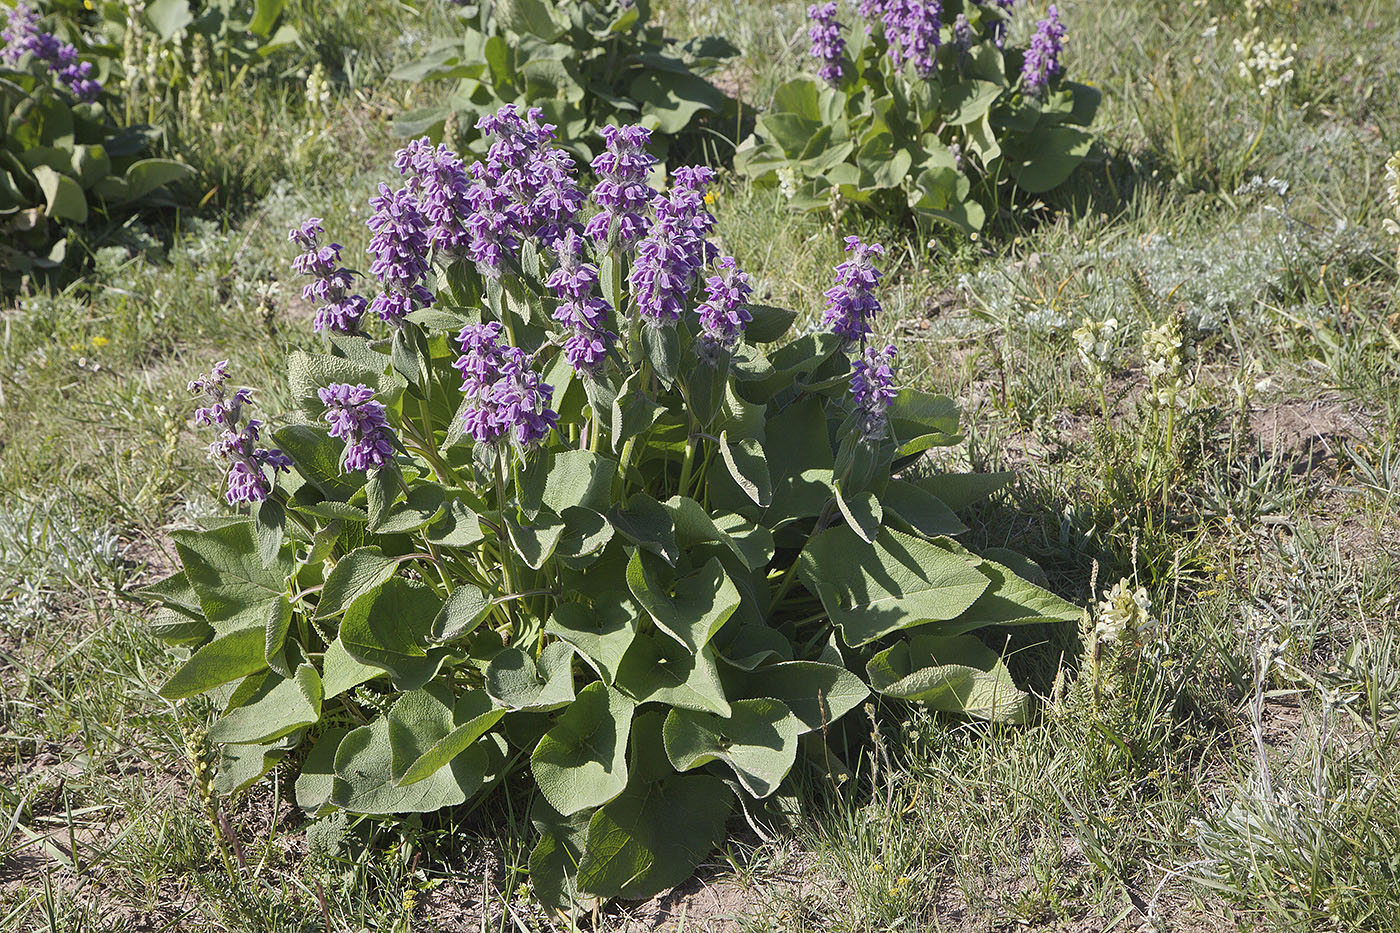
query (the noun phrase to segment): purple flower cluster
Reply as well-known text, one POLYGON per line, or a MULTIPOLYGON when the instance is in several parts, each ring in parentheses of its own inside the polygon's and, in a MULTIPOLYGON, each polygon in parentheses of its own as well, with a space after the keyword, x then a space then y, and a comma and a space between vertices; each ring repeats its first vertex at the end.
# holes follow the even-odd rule
POLYGON ((592 193, 592 198, 602 210, 587 223, 586 234, 600 244, 613 243, 626 252, 647 233, 647 224, 643 213, 656 194, 647 183, 648 174, 657 160, 644 150, 650 139, 650 130, 638 125, 620 127, 607 125, 600 130, 607 148, 592 161, 591 166, 599 180, 592 193))
POLYGON ((465 326, 457 338, 464 354, 453 364, 463 375, 462 392, 471 403, 465 414, 466 432, 478 444, 495 444, 513 432, 517 444, 527 447, 542 441, 557 424, 559 415, 548 406, 554 390, 531 368, 528 356, 518 347, 500 345, 501 326, 498 322, 465 326))
POLYGON ((352 385, 335 383, 318 390, 318 395, 327 409, 324 416, 330 427, 330 436, 345 440, 344 468, 348 471, 362 471, 372 466, 382 466, 392 456, 393 448, 384 405, 372 399, 375 392, 362 384, 352 385))
POLYGON ((24 54, 29 53, 46 65, 51 73, 80 101, 88 102, 96 100, 102 90, 99 82, 92 78, 92 63, 79 61, 76 48, 72 44, 61 42, 56 36, 39 30, 37 13, 23 1, 8 12, 6 29, 0 32, 0 40, 4 40, 4 48, 0 50, 0 59, 10 64, 16 63, 24 54))
POLYGON ((671 190, 665 195, 656 195, 652 201, 656 219, 637 247, 637 256, 628 279, 639 314, 655 326, 672 326, 679 320, 699 272, 714 258, 714 247, 706 237, 716 222, 704 207, 705 188, 714 180, 714 171, 703 167, 683 167, 675 170, 671 190))
POLYGON ((430 225, 427 231, 428 241, 433 250, 453 259, 464 254, 470 235, 465 223, 472 210, 468 194, 470 181, 463 163, 445 143, 433 148, 429 138, 424 137, 410 143, 395 153, 394 165, 407 180, 407 189, 415 199, 422 215, 430 225))
POLYGON ((364 297, 353 292, 353 273, 340 265, 341 245, 337 243, 319 244, 319 236, 324 232, 321 219, 312 217, 289 232, 288 240, 302 247, 306 251, 293 260, 292 267, 295 272, 312 277, 312 281, 303 287, 302 298, 319 302, 313 324, 317 332, 328 329, 340 333, 353 333, 367 308, 367 302, 364 297))
POLYGON ((370 269, 384 288, 370 303, 370 309, 386 322, 397 322, 415 309, 432 304, 435 296, 421 283, 429 270, 427 255, 429 247, 428 222, 408 186, 394 191, 381 181, 378 196, 370 199, 369 205, 375 212, 367 223, 374 235, 367 251, 374 257, 370 269))
POLYGON ((942 8, 940 0, 887 0, 882 15, 889 55, 896 69, 901 68, 907 62, 912 62, 918 74, 927 78, 935 68, 934 57, 939 46, 942 8))
POLYGON ((896 353, 895 345, 888 345, 882 349, 867 347, 862 356, 852 363, 851 394, 861 417, 862 439, 872 442, 882 440, 888 430, 888 409, 897 395, 894 385, 893 365, 896 353))
POLYGON ((973 42, 973 36, 970 23, 965 14, 959 13, 955 19, 952 30, 954 44, 960 51, 965 52, 969 51, 973 42))
POLYGON ((607 318, 612 309, 609 303, 594 294, 599 274, 596 266, 583 260, 581 239, 576 231, 570 229, 556 246, 558 263, 544 284, 561 299, 552 317, 571 331, 564 345, 564 353, 574 370, 582 375, 595 375, 617 338, 616 334, 607 329, 607 318))
POLYGON ((698 347, 701 358, 707 362, 717 360, 720 351, 733 349, 752 317, 745 305, 752 292, 746 273, 740 270, 732 257, 723 257, 715 264, 719 273, 706 279, 706 300, 697 307, 701 332, 698 347))
POLYGON ((575 217, 586 199, 575 178, 576 166, 568 152, 551 145, 556 126, 541 122, 544 112, 538 108, 529 109, 523 118, 519 116, 514 105, 506 104, 494 114, 482 118, 476 126, 493 139, 481 177, 488 180, 508 194, 516 207, 516 223, 520 233, 534 237, 548 247, 576 224, 575 217))
POLYGON ((189 391, 203 395, 207 404, 197 409, 194 418, 197 424, 212 426, 219 430, 219 437, 209 446, 210 458, 228 461, 225 496, 230 505, 263 501, 271 494, 272 485, 263 469, 269 466, 273 472, 290 470, 292 462, 281 450, 258 447, 261 422, 251 418, 244 419, 244 408, 253 405, 251 392, 245 388, 228 395, 224 385, 228 376, 228 361, 218 361, 209 373, 189 382, 189 391))
POLYGON ((884 256, 884 248, 878 244, 863 244, 856 236, 847 236, 845 240, 845 248, 850 257, 836 267, 837 280, 835 285, 824 294, 827 300, 823 321, 826 327, 849 343, 863 340, 871 332, 870 319, 881 310, 881 304, 872 293, 883 273, 874 266, 874 257, 884 256))
POLYGON ((806 12, 811 23, 808 34, 811 41, 810 54, 821 62, 818 71, 819 76, 832 85, 838 84, 843 75, 842 61, 846 44, 841 31, 844 25, 837 20, 838 4, 832 0, 823 4, 812 4, 806 12))
POLYGON ((1027 94, 1040 94, 1045 90, 1051 77, 1058 75, 1062 69, 1060 60, 1066 28, 1060 23, 1057 7, 1053 4, 1048 7, 1048 16, 1037 23, 1037 29, 1023 58, 1022 79, 1027 94))

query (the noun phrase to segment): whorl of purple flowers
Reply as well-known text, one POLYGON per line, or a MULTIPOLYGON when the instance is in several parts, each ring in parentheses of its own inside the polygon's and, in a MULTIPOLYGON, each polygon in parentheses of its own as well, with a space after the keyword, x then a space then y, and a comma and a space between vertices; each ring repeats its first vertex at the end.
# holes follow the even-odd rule
POLYGON ((940 40, 942 6, 940 0, 887 0, 882 14, 889 55, 896 69, 900 68, 907 62, 912 62, 920 77, 928 77, 936 67, 934 59, 940 40))
POLYGON ((807 14, 811 23, 808 34, 811 41, 810 54, 821 62, 818 71, 819 76, 835 86, 843 76, 842 62, 846 44, 842 34, 843 24, 837 20, 838 4, 833 0, 822 4, 814 4, 808 7, 807 14))
POLYGON ((38 28, 38 14, 23 1, 7 12, 7 29, 0 31, 0 40, 4 40, 4 48, 0 50, 0 59, 14 65, 25 53, 30 53, 39 61, 43 62, 64 86, 80 101, 88 102, 96 100, 101 91, 101 84, 91 77, 93 69, 91 63, 78 61, 77 48, 38 28))
POLYGON ((828 329, 848 342, 862 341, 871 331, 870 319, 881 310, 881 305, 873 292, 883 273, 874 266, 874 257, 884 256, 884 248, 878 244, 863 244, 856 236, 849 236, 844 239, 848 258, 836 267, 836 284, 824 294, 827 300, 823 323, 828 329))
POLYGON ((352 385, 335 383, 318 390, 318 395, 327 409, 324 416, 330 427, 330 436, 345 440, 344 466, 347 471, 361 471, 373 466, 382 466, 392 456, 393 448, 384 406, 373 398, 375 392, 362 384, 352 385))
POLYGON ((457 338, 463 353, 453 364, 463 375, 462 392, 471 403, 465 414, 466 432, 477 444, 494 444, 512 433, 520 446, 531 446, 543 440, 557 424, 558 416, 549 406, 553 391, 530 366, 529 358, 520 348, 500 345, 501 326, 498 322, 465 326, 457 338))
POLYGON ((861 415, 861 433, 864 440, 873 442, 883 439, 888 429, 888 409, 898 393, 894 386, 893 365, 896 353, 895 345, 888 345, 882 349, 867 347, 862 356, 852 363, 851 388, 852 397, 861 415))
POLYGON ((373 234, 368 251, 373 258, 370 269, 384 288, 370 303, 370 309, 386 322, 396 322, 414 310, 432 304, 435 296, 421 283, 429 270, 427 255, 429 247, 428 224, 414 196, 406 186, 395 191, 381 181, 378 196, 370 199, 369 205, 375 212, 367 223, 373 234))
POLYGON ((965 14, 959 13, 955 19, 952 30, 954 44, 960 51, 965 52, 969 51, 973 42, 973 36, 970 23, 965 14))
POLYGON ((339 243, 319 244, 319 236, 324 232, 321 219, 312 217, 289 232, 288 239, 306 250, 292 261, 292 268, 296 273, 313 277, 312 281, 303 287, 302 299, 318 301, 313 327, 318 332, 328 329, 340 333, 353 333, 367 308, 367 299, 353 291, 353 273, 340 265, 342 247, 339 243))
POLYGON ((427 136, 410 143, 395 153, 394 165, 407 180, 407 189, 416 200, 421 214, 430 224, 427 232, 429 244, 436 250, 451 258, 465 254, 470 235, 466 221, 471 212, 471 205, 468 195, 470 180, 461 159, 444 143, 434 147, 427 136))
POLYGON ((575 179, 576 169, 572 156, 551 144, 555 134, 555 125, 542 122, 543 110, 531 107, 522 118, 511 103, 478 121, 477 127, 493 139, 480 180, 487 181, 507 193, 516 208, 515 221, 520 233, 537 238, 543 245, 550 246, 576 223, 575 216, 587 200, 575 179))
POLYGON ((244 408, 253 405, 251 392, 245 388, 228 395, 224 384, 228 375, 228 361, 218 361, 209 373, 189 382, 188 390, 203 395, 207 404, 197 409, 194 417, 195 423, 215 427, 219 432, 217 439, 209 446, 210 458, 228 462, 225 496, 230 505, 263 501, 271 494, 272 486, 264 472, 264 465, 274 472, 291 470, 291 461, 281 450, 258 447, 261 422, 251 418, 244 419, 244 408))
POLYGON ((599 274, 596 266, 583 260, 581 239, 576 231, 570 229, 557 244, 558 263, 545 282, 560 300, 552 318, 571 330, 564 346, 565 356, 575 371, 584 375, 596 374, 618 336, 606 327, 611 307, 604 299, 595 295, 599 274))
POLYGON ((721 350, 730 350, 735 346, 752 317, 745 304, 752 292, 746 273, 739 269, 735 260, 726 256, 716 262, 718 273, 706 279, 706 300, 697 307, 701 333, 698 347, 702 359, 709 361, 716 359, 721 350))
POLYGON ((592 161, 591 166, 599 180, 592 193, 593 200, 602 210, 587 223, 586 234, 603 245, 613 236, 613 242, 624 251, 628 250, 647 233, 647 225, 644 212, 656 194, 646 181, 656 160, 643 148, 650 142, 650 130, 640 125, 629 126, 605 126, 600 130, 607 148, 592 161))
POLYGON ((1048 7, 1048 16, 1037 23, 1037 29, 1023 58, 1022 81, 1027 93, 1038 94, 1044 91, 1051 77, 1058 75, 1062 69, 1060 60, 1066 28, 1060 23, 1057 7, 1053 4, 1048 7))
POLYGON ((716 222, 704 207, 704 190, 714 177, 714 171, 703 167, 683 167, 674 170, 672 189, 665 195, 656 195, 653 201, 655 219, 646 235, 637 246, 637 255, 629 277, 638 313, 650 323, 659 326, 672 326, 680 319, 699 272, 713 259, 715 249, 706 237, 716 222))

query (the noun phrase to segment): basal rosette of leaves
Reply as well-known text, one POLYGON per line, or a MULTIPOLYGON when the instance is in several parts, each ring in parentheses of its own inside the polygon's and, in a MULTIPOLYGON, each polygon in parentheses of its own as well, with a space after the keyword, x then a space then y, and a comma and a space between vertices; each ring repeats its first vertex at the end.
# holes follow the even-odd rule
POLYGON ((675 138, 697 130, 703 121, 733 113, 737 104, 707 78, 739 51, 721 36, 698 37, 683 41, 667 38, 659 25, 651 23, 649 0, 583 0, 574 3, 551 0, 503 0, 464 5, 458 13, 466 34, 433 42, 422 56, 398 68, 390 77, 409 82, 456 80, 457 86, 445 103, 407 113, 394 124, 402 136, 428 135, 440 141, 449 122, 475 147, 480 138, 471 130, 477 119, 507 103, 542 109, 572 152, 587 160, 600 149, 599 128, 612 123, 639 123, 653 131, 656 144, 670 145, 675 138))
POLYGON ((63 265, 72 239, 81 230, 90 245, 137 208, 159 199, 160 188, 190 176, 190 168, 173 160, 149 157, 161 139, 161 131, 147 125, 120 126, 107 110, 113 99, 89 63, 74 46, 53 35, 35 9, 23 4, 0 14, 0 110, 5 117, 0 129, 0 274, 7 285, 19 276, 63 265))
POLYGON ((965 232, 980 230, 988 213, 1008 198, 1007 186, 1028 194, 1044 193, 1063 183, 1087 154, 1094 138, 1088 130, 1101 98, 1096 89, 1065 79, 1063 56, 1065 31, 1052 4, 1026 49, 1004 45, 1015 0, 862 0, 858 8, 826 2, 809 8, 812 67, 817 76, 796 78, 780 87, 735 156, 735 168, 760 183, 779 187, 797 210, 819 210, 845 203, 888 214, 941 221, 965 232))
POLYGON ((675 168, 665 191, 653 190, 645 127, 607 128, 590 195, 540 115, 506 109, 482 122, 493 143, 485 161, 466 167, 449 148, 417 140, 397 155, 398 177, 372 200, 370 276, 358 275, 315 218, 291 232, 325 352, 291 354, 286 387, 296 407, 275 430, 255 419, 253 393, 232 387, 226 363, 190 385, 205 400, 196 418, 216 432, 211 454, 227 467, 227 499, 245 510, 207 528, 174 534, 182 571, 142 591, 160 607, 153 628, 189 656, 160 692, 172 701, 207 693, 217 712, 208 736, 223 749, 217 788, 235 792, 284 762, 296 763, 295 800, 309 814, 407 815, 476 803, 521 771, 533 781, 532 820, 540 835, 529 865, 536 895, 557 907, 649 895, 683 881, 723 838, 736 801, 770 797, 794 771, 832 761, 822 743, 870 691, 960 715, 1023 722, 1031 704, 979 629, 1078 619, 1075 607, 958 544, 958 510, 1006 482, 1006 475, 914 474, 910 469, 928 449, 959 442, 957 409, 950 399, 895 385, 895 348, 868 345, 878 301, 880 247, 849 239, 819 332, 792 336, 793 312, 756 304, 738 261, 720 254, 703 200, 709 169, 675 168))

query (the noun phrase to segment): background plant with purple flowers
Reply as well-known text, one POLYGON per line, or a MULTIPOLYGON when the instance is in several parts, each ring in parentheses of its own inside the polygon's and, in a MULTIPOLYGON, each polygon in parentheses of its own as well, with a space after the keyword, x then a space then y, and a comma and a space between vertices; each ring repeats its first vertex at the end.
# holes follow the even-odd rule
POLYGON ((296 802, 310 818, 343 812, 389 817, 453 807, 483 798, 522 774, 539 840, 528 862, 536 896, 561 910, 650 895, 683 881, 722 839, 737 795, 751 808, 842 750, 842 718, 872 692, 988 721, 1023 722, 1031 701, 976 629, 1077 619, 1079 610, 952 539, 965 529, 944 497, 961 504, 996 486, 973 476, 911 471, 928 449, 959 443, 957 408, 949 399, 898 385, 896 348, 868 344, 879 314, 882 247, 849 236, 819 332, 790 335, 795 313, 757 303, 741 259, 721 252, 703 196, 715 173, 699 166, 670 169, 664 190, 652 189, 645 127, 606 127, 591 192, 545 114, 507 106, 481 120, 489 152, 471 167, 449 149, 416 140, 397 154, 400 188, 382 184, 372 202, 372 276, 355 277, 314 217, 290 232, 312 297, 338 307, 395 307, 347 326, 319 326, 322 352, 293 352, 286 381, 295 408, 274 431, 242 419, 251 395, 223 393, 224 365, 191 386, 213 400, 200 414, 239 442, 215 446, 229 462, 228 499, 250 510, 208 531, 178 533, 183 570, 145 594, 184 616, 161 632, 191 654, 160 692, 171 700, 236 686, 208 736, 221 748, 224 787, 245 788, 297 750, 296 802))
POLYGON ((1052 4, 1026 49, 1005 46, 1005 36, 1012 17, 1030 12, 1011 0, 862 0, 858 3, 827 2, 809 7, 811 68, 817 77, 799 77, 780 86, 735 156, 735 168, 760 184, 780 188, 794 209, 838 211, 848 204, 885 216, 911 217, 917 222, 937 221, 971 234, 998 212, 1062 185, 1089 152, 1094 139, 1087 130, 1098 107, 1099 92, 1064 78, 1066 30, 1052 4))

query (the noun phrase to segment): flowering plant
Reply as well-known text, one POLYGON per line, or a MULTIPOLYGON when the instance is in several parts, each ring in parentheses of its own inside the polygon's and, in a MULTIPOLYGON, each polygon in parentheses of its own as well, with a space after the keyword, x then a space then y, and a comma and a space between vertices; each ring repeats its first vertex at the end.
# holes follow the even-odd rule
POLYGON ((395 124, 402 136, 430 135, 433 139, 464 140, 483 149, 490 143, 473 129, 477 118, 507 103, 542 108, 549 122, 562 128, 564 144, 588 161, 601 147, 600 129, 609 123, 634 122, 649 128, 658 145, 698 128, 703 119, 732 113, 735 103, 706 78, 739 51, 720 36, 695 37, 683 43, 665 36, 660 26, 650 23, 649 0, 585 0, 563 3, 552 0, 513 0, 509 3, 464 5, 459 13, 466 35, 441 40, 391 75, 404 81, 458 80, 457 89, 446 102, 406 114, 395 124))
POLYGON ((762 184, 777 186, 798 210, 837 209, 844 203, 942 221, 967 232, 980 229, 1008 183, 1025 193, 1043 193, 1061 184, 1086 155, 1093 139, 1086 129, 1099 106, 1099 92, 1064 78, 1063 48, 1066 31, 1053 4, 1026 49, 1008 47, 1004 42, 1016 0, 861 0, 857 10, 844 13, 837 2, 815 3, 809 9, 811 54, 816 76, 795 78, 776 91, 771 108, 757 117, 755 132, 739 146, 735 167, 762 184))
POLYGON ((147 126, 119 126, 106 110, 110 95, 104 92, 90 61, 81 58, 77 48, 45 30, 36 11, 23 2, 0 14, 0 109, 5 127, 0 137, 0 272, 9 285, 11 277, 60 266, 67 253, 68 239, 78 226, 150 197, 158 188, 192 174, 187 166, 168 159, 144 158, 160 135, 147 126))
POLYGON ((220 710, 209 736, 222 747, 221 789, 244 788, 300 747, 296 799, 308 813, 405 814, 461 805, 526 770, 533 780, 532 819, 541 836, 529 862, 536 894, 555 906, 649 895, 683 880, 722 838, 734 800, 766 798, 828 738, 828 727, 874 691, 958 714, 1015 722, 1026 718, 1030 701, 976 629, 1078 618, 1075 607, 957 544, 957 509, 996 488, 1006 477, 916 473, 912 467, 926 450, 960 440, 952 401, 895 384, 895 348, 870 345, 883 250, 849 237, 819 332, 789 338, 794 313, 755 303, 747 273, 715 244, 703 196, 710 169, 674 168, 665 191, 653 191, 645 127, 606 127, 588 195, 541 114, 505 108, 481 122, 492 142, 485 160, 466 167, 450 149, 419 139, 398 153, 396 187, 381 184, 370 223, 376 297, 355 294, 360 280, 314 218, 291 232, 328 352, 292 354, 287 381, 298 411, 276 431, 251 419, 252 393, 227 390, 224 364, 191 385, 207 399, 197 418, 217 432, 210 454, 227 465, 227 501, 248 511, 207 530, 175 533, 183 571, 143 591, 162 607, 155 631, 191 654, 161 691, 169 699, 211 694, 220 710))

